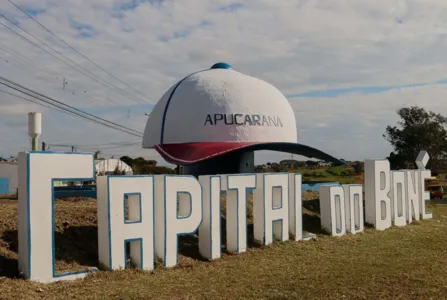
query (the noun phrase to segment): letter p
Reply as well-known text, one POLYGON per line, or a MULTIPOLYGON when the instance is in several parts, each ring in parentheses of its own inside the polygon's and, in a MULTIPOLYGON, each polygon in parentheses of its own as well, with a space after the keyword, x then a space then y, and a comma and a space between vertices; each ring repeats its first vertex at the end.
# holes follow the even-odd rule
POLYGON ((178 176, 160 175, 155 177, 155 207, 156 221, 155 246, 156 256, 163 260, 165 267, 172 267, 177 265, 178 257, 178 236, 184 234, 190 234, 196 231, 202 222, 202 187, 196 178, 191 176, 178 176))

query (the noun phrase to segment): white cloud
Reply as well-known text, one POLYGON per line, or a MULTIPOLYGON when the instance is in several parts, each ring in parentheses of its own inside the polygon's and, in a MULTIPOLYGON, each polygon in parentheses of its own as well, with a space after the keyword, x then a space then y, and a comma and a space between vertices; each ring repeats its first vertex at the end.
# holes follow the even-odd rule
MULTIPOLYGON (((268 81, 276 86, 286 95, 297 94, 317 90, 349 88, 361 86, 395 86, 434 82, 444 79, 447 21, 443 16, 447 11, 447 3, 440 0, 357 1, 353 0, 246 0, 235 6, 233 1, 216 0, 164 1, 135 1, 137 6, 131 10, 132 0, 100 0, 15 0, 14 2, 31 11, 40 11, 36 18, 70 44, 110 72, 150 97, 147 101, 154 104, 169 87, 187 74, 210 66, 217 61, 228 61, 237 70, 268 81)), ((417 87, 408 87, 372 94, 347 94, 336 97, 315 98, 294 98, 290 100, 296 112, 302 142, 347 159, 362 159, 366 157, 384 157, 391 150, 381 136, 386 126, 396 122, 396 110, 403 105, 420 105, 428 109, 447 114, 446 87, 441 84, 417 87)), ((136 102, 97 83, 0 27, 0 75, 74 106, 82 108, 104 107, 100 116, 139 130, 143 130, 146 118, 143 114, 151 108, 132 110, 130 114, 126 108, 109 110, 110 106, 134 105, 136 102), (16 53, 27 56, 32 62, 17 63, 14 59, 16 53), (62 89, 64 77, 69 83, 62 89)), ((44 109, 44 133, 41 140, 85 145, 130 140, 134 137, 44 109)), ((34 105, 0 93, 1 113, 0 133, 5 139, 0 151, 2 155, 13 154, 28 146, 26 130, 10 121, 26 119, 26 112, 37 109, 34 105)), ((140 95, 98 69, 61 43, 12 6, 7 0, 0 7, 1 12, 74 61, 129 93, 141 99, 140 95)), ((156 156, 154 151, 143 150, 138 146, 105 150, 109 153, 139 155, 150 157, 156 156)), ((262 152, 258 161, 276 160, 287 156, 262 152)), ((16 29, 3 18, 2 23, 16 29)), ((18 32, 39 43, 19 30, 18 32)))

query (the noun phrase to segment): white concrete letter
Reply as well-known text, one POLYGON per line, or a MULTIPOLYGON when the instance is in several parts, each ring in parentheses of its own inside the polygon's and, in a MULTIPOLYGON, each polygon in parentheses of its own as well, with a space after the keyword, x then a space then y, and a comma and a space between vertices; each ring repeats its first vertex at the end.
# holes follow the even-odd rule
POLYGON ((97 180, 98 231, 98 240, 99 260, 100 264, 111 270, 124 269, 127 267, 126 248, 126 243, 130 244, 130 258, 133 263, 141 269, 150 270, 154 269, 154 178, 151 176, 99 176, 97 180), (126 206, 128 210, 128 218, 126 215, 126 206))
POLYGON ((289 174, 257 174, 257 187, 253 194, 254 207, 253 211, 254 223, 254 239, 259 242, 265 245, 268 245, 272 243, 274 238, 284 241, 289 240, 289 212, 288 208, 289 198, 289 191, 288 187, 289 179, 289 174))
POLYGON ((223 184, 223 189, 227 191, 226 202, 226 219, 227 241, 227 251, 239 253, 246 251, 247 245, 247 190, 256 188, 256 174, 248 174, 246 175, 232 175, 224 176, 222 184, 223 184))
POLYGON ((406 177, 406 182, 407 206, 406 208, 407 222, 410 223, 414 220, 420 220, 420 215, 419 186, 418 171, 412 170, 405 171, 406 177))
POLYGON ((430 201, 430 195, 429 191, 425 191, 425 180, 431 178, 431 170, 420 170, 419 173, 419 205, 420 209, 421 219, 431 219, 432 217, 432 213, 426 213, 426 201, 430 201))
POLYGON ((76 153, 71 154, 47 152, 20 152, 18 160, 19 195, 18 204, 19 218, 18 227, 18 247, 19 269, 29 280, 46 283, 62 280, 71 280, 85 277, 89 273, 81 272, 62 274, 56 274, 55 266, 54 205, 53 182, 58 181, 86 181, 95 179, 95 172, 93 155, 76 153))
POLYGON ((363 232, 364 228, 364 222, 363 199, 363 189, 362 185, 348 184, 350 185, 343 185, 345 206, 346 231, 353 234, 363 232))
POLYGON ((298 241, 303 239, 302 208, 302 174, 296 174, 291 173, 289 176, 289 232, 294 236, 294 240, 298 241))
POLYGON ((202 189, 200 184, 196 178, 191 176, 159 175, 155 177, 155 253, 164 263, 164 267, 172 267, 177 265, 178 257, 178 236, 184 234, 190 234, 195 232, 201 224, 202 218, 202 189), (186 202, 190 203, 184 203, 178 204, 178 202, 186 202))
POLYGON ((384 230, 392 226, 391 211, 391 200, 389 196, 390 188, 390 165, 388 160, 366 160, 365 163, 365 221, 371 224, 378 230, 384 230))
POLYGON ((405 171, 391 171, 392 192, 391 193, 391 212, 394 226, 406 226, 407 224, 406 218, 407 202, 406 179, 405 171))
POLYGON ((321 223, 322 229, 328 231, 331 235, 336 236, 341 236, 346 234, 345 202, 343 186, 336 186, 322 185, 320 188, 320 203, 321 223))
POLYGON ((200 176, 199 181, 202 187, 203 193, 203 219, 199 229, 199 250, 201 255, 205 258, 212 260, 219 258, 221 255, 221 201, 221 176, 200 176))

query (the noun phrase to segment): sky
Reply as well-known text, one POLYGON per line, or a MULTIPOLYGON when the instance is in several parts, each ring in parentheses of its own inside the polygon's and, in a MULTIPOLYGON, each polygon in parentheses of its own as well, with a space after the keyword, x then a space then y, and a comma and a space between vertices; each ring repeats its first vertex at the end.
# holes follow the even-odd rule
MULTIPOLYGON (((142 132, 149 113, 165 91, 188 74, 207 68, 219 61, 230 63, 235 70, 262 79, 276 86, 290 101, 296 115, 299 142, 322 150, 336 157, 351 160, 387 157, 392 149, 382 136, 387 125, 395 125, 398 120, 396 110, 414 104, 447 116, 447 79, 445 54, 447 50, 447 1, 437 0, 249 0, 239 2, 224 0, 190 0, 186 1, 158 0, 11 0, 84 56, 77 53, 16 8, 9 0, 0 3, 0 23, 9 26, 34 43, 28 42, 0 25, 0 76, 92 114, 142 132), (39 39, 34 38, 12 24, 5 17, 39 39)), ((126 155, 140 156, 166 164, 156 151, 141 148, 141 139, 34 104, 1 92, 16 92, 0 85, 0 156, 11 156, 29 148, 27 113, 31 111, 43 112, 43 131, 40 141, 55 145, 75 145, 80 152, 101 150, 105 157, 126 155)), ((290 154, 264 151, 256 153, 255 164, 290 158, 290 154)), ((50 150, 71 151, 71 148, 50 146, 50 150)))

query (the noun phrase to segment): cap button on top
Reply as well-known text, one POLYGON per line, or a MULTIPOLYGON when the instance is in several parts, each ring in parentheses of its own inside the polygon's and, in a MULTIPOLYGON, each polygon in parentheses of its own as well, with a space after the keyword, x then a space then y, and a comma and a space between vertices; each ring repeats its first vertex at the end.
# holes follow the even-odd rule
POLYGON ((227 63, 221 62, 219 62, 215 64, 210 68, 213 69, 231 69, 231 65, 227 63))

